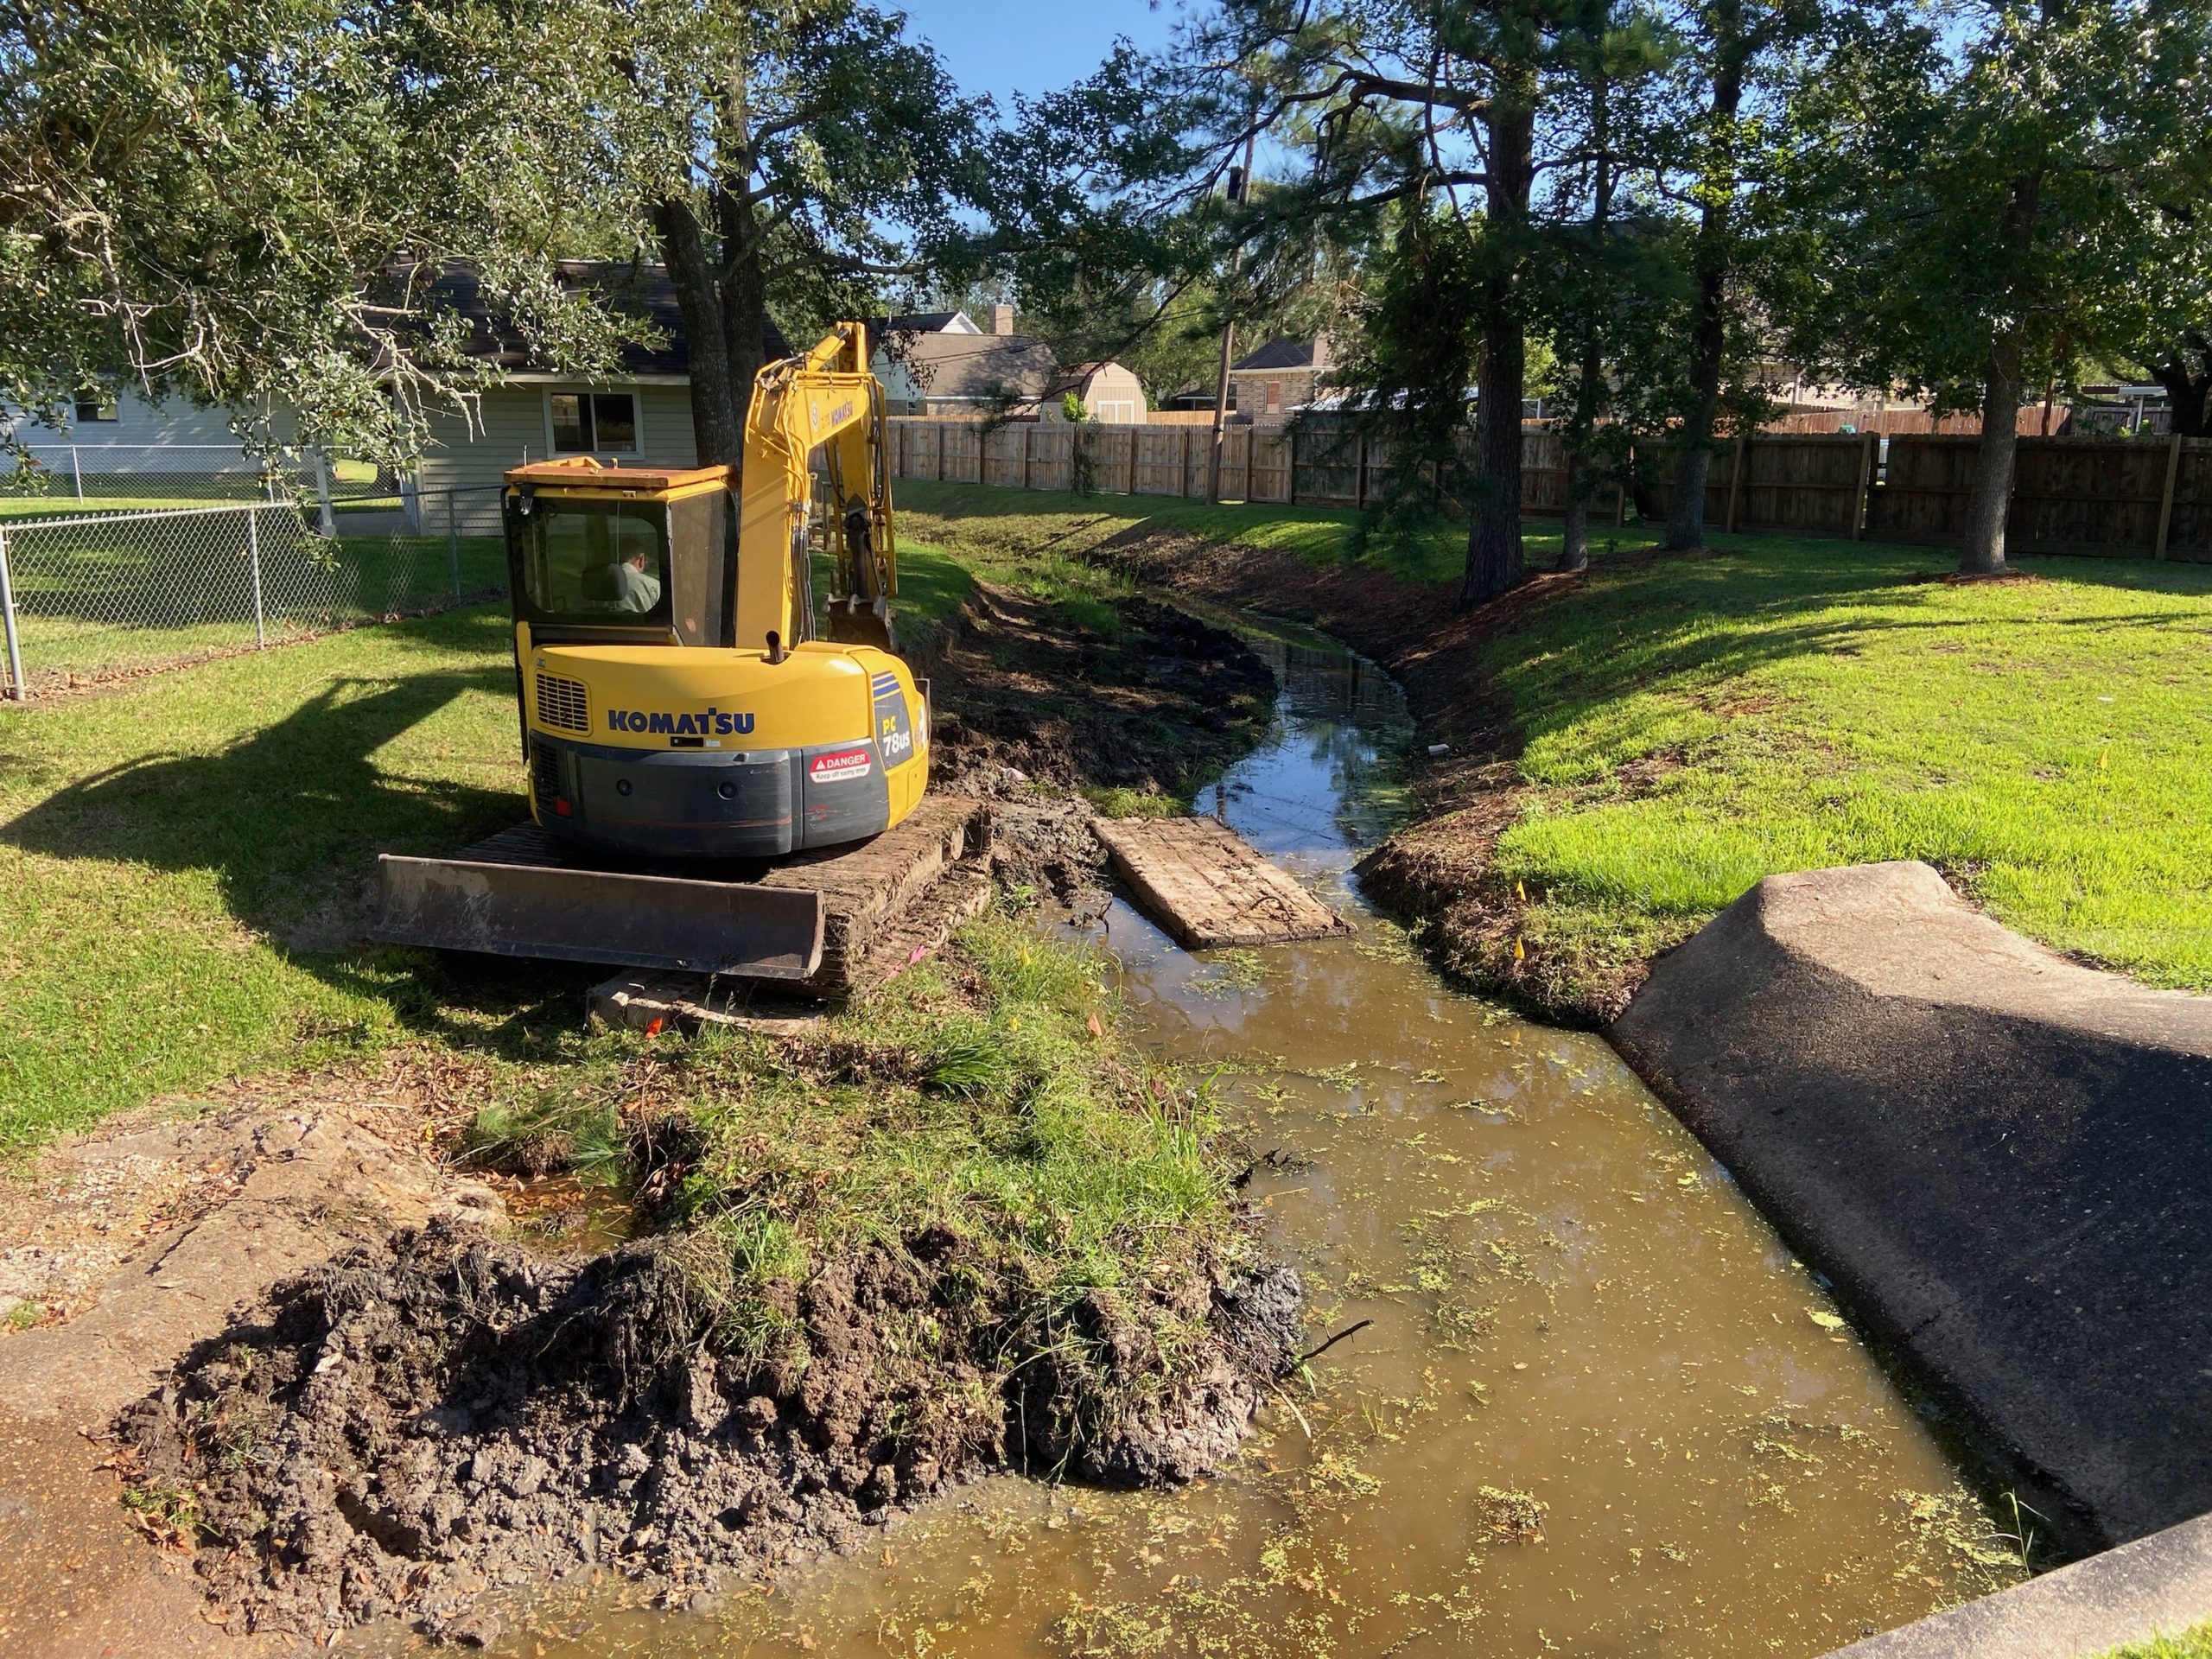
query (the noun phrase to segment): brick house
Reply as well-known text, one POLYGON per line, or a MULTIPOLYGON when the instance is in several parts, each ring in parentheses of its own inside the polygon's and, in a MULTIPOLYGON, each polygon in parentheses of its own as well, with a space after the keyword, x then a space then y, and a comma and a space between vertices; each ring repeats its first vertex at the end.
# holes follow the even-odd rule
POLYGON ((1269 341, 1231 364, 1230 373, 1230 406, 1238 417, 1258 427, 1283 424, 1291 411, 1320 396, 1322 382, 1332 363, 1325 335, 1306 340, 1281 338, 1269 341))

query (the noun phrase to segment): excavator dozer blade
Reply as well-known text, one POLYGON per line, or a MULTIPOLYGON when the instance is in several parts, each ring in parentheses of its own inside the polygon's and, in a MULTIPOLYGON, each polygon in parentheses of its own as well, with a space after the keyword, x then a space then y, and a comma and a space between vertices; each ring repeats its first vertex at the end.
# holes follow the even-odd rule
POLYGON ((378 859, 382 905, 370 936, 385 942, 512 956, 776 980, 804 980, 821 966, 825 914, 819 892, 732 882, 455 859, 425 859, 386 855, 378 859))

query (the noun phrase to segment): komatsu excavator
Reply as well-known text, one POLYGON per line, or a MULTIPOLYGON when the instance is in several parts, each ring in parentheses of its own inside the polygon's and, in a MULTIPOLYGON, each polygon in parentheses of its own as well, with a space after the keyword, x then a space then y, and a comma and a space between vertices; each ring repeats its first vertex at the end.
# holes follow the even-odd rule
MULTIPOLYGON (((880 836, 915 815, 928 786, 930 724, 926 689, 893 653, 887 602, 897 587, 882 387, 869 371, 863 326, 842 323, 808 353, 763 367, 747 413, 743 466, 660 471, 569 458, 508 471, 504 499, 521 732, 532 822, 445 859, 382 858, 378 938, 409 944, 745 976, 806 981, 822 972, 826 920, 879 929, 963 852, 959 821, 937 825, 843 868, 832 851, 880 836), (817 556, 836 571, 826 639, 816 639, 812 577, 817 556)), ((840 937, 836 955, 855 958, 868 940, 840 937)))

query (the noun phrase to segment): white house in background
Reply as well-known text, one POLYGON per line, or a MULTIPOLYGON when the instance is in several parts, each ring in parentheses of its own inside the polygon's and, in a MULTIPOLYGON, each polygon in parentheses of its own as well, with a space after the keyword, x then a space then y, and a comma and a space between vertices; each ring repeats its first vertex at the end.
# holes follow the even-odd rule
MULTIPOLYGON (((90 493, 110 496, 130 492, 115 485, 117 477, 239 476, 249 484, 261 474, 261 461, 247 455, 243 442, 232 429, 234 411, 173 395, 156 399, 128 390, 118 395, 90 394, 77 398, 69 416, 53 425, 0 405, 0 441, 18 448, 48 474, 48 493, 61 501, 86 490, 85 480, 99 480, 90 493)), ((290 436, 290 420, 284 415, 274 423, 280 441, 290 436)), ((159 493, 149 480, 147 493, 159 493)))
MULTIPOLYGON (((441 409, 428 415, 425 447, 409 493, 496 487, 505 470, 524 461, 565 454, 591 454, 610 461, 684 466, 697 464, 689 395, 689 360, 672 286, 658 267, 634 273, 628 265, 570 261, 561 268, 566 282, 590 284, 648 317, 666 340, 661 346, 624 347, 616 372, 599 378, 554 373, 532 359, 518 332, 493 314, 472 271, 453 267, 435 281, 438 301, 470 321, 472 355, 505 372, 504 383, 471 398, 466 413, 441 409)), ((152 401, 127 393, 110 404, 85 399, 67 431, 18 418, 11 432, 54 476, 54 493, 66 496, 73 459, 86 472, 192 473, 258 468, 232 429, 234 412, 175 397, 152 401)), ((788 355, 788 347, 771 325, 763 347, 771 357, 788 355)), ((289 438, 292 423, 281 414, 276 423, 278 440, 289 438)), ((10 427, 0 410, 0 434, 10 427)))

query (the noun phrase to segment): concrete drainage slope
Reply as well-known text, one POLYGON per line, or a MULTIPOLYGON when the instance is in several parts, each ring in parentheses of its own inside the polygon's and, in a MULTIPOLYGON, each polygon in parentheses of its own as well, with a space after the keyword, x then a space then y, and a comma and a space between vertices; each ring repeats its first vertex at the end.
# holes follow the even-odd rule
POLYGON ((1960 902, 1927 865, 1896 862, 1770 877, 1659 963, 1611 1033, 1620 1051, 1737 1176, 1806 1259, 1822 1270, 1873 1332, 1910 1357, 2063 1543, 2079 1550, 2126 1541, 2212 1508, 2212 998, 2154 990, 2072 963, 2011 933, 1960 902))

